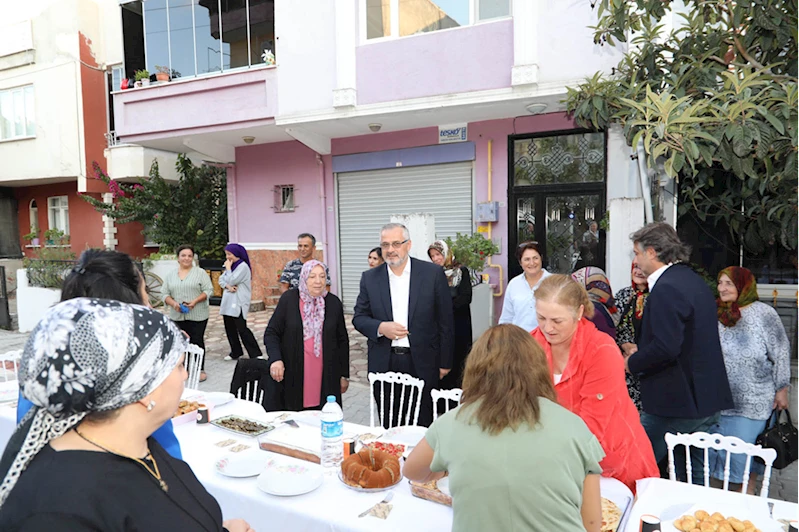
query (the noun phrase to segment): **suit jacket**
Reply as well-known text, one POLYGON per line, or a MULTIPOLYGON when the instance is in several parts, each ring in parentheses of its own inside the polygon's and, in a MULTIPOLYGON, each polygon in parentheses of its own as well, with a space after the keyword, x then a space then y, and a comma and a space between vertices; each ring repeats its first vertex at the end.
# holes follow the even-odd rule
MULTIPOLYGON (((282 295, 264 334, 264 342, 269 359, 269 364, 282 360, 285 367, 283 384, 284 409, 294 411, 303 410, 304 354, 303 325, 300 309, 300 295, 298 289, 290 289, 282 295)), ((349 378, 349 341, 344 318, 342 303, 337 296, 329 293, 325 297, 325 313, 322 336, 322 353, 323 363, 320 407, 325 405, 327 395, 334 395, 341 406, 341 377, 349 378)))
MULTIPOLYGON (((417 377, 434 384, 439 381, 439 368, 450 369, 453 361, 453 302, 444 271, 439 265, 410 258, 412 262, 411 267, 408 313, 408 325, 411 354, 417 377)), ((359 294, 355 304, 353 322, 354 327, 368 338, 368 372, 387 372, 389 368, 392 340, 378 335, 378 327, 382 321, 394 322, 389 282, 388 263, 366 271, 362 274, 359 294)))
POLYGON ((638 352, 631 356, 628 363, 630 371, 640 376, 643 411, 650 414, 667 417, 696 419, 713 415, 722 410, 734 407, 718 335, 716 303, 711 291, 703 280, 686 265, 676 264, 668 268, 657 281, 648 298, 643 320, 638 352))

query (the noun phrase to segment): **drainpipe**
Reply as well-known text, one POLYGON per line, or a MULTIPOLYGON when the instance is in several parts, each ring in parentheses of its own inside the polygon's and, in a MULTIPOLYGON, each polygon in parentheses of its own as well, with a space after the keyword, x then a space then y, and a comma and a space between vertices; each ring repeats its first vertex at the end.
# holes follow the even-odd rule
MULTIPOLYGON (((488 189, 487 198, 488 202, 492 202, 492 179, 493 175, 492 160, 492 148, 493 140, 489 138, 487 148, 488 165, 487 170, 487 182, 488 189)), ((492 294, 495 297, 502 297, 504 290, 504 282, 503 269, 501 265, 495 264, 492 263, 491 257, 489 257, 486 265, 489 267, 497 268, 499 273, 499 291, 492 294)), ((490 241, 492 237, 492 223, 488 223, 488 237, 490 241)))
POLYGON ((646 164, 646 154, 645 154, 643 141, 639 141, 637 147, 637 156, 639 180, 640 180, 645 209, 645 222, 648 224, 653 222, 654 220, 651 195, 651 190, 648 170, 646 164))
POLYGON ((325 264, 331 264, 330 250, 328 245, 328 241, 326 217, 327 208, 326 204, 325 165, 322 155, 317 153, 316 157, 320 170, 320 174, 321 178, 320 183, 320 197, 322 208, 322 228, 323 248, 325 255, 325 264))

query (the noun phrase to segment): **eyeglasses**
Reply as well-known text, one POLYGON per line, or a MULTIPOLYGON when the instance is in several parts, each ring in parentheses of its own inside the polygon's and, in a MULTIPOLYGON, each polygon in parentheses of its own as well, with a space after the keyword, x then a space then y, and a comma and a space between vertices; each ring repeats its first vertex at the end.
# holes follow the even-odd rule
POLYGON ((406 240, 389 243, 390 242, 381 242, 380 244, 380 248, 385 250, 391 248, 398 249, 403 245, 409 241, 409 239, 404 239, 406 240))

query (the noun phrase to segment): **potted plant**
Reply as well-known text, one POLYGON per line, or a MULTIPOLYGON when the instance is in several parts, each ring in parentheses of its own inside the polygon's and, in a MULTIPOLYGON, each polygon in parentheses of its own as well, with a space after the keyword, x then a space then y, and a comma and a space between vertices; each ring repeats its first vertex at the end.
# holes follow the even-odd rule
POLYGON ((263 62, 267 65, 275 65, 276 62, 274 53, 270 50, 268 49, 263 52, 262 57, 263 62))
POLYGON ((143 70, 139 70, 135 72, 135 78, 136 82, 143 86, 149 86, 150 82, 150 73, 145 69, 143 70))
POLYGON ((156 80, 159 82, 166 82, 170 81, 170 69, 168 66, 164 66, 156 65, 156 80))
POLYGON ((69 245, 69 236, 60 230, 55 228, 45 230, 44 234, 45 242, 47 246, 57 246, 61 247, 69 245))
POLYGON ((27 234, 22 237, 24 241, 29 241, 32 246, 40 246, 39 232, 39 228, 34 228, 31 232, 27 234))
POLYGON ((473 284, 478 284, 480 278, 476 275, 483 270, 485 266, 485 260, 491 256, 499 253, 499 248, 493 241, 486 238, 480 233, 476 233, 469 235, 457 233, 454 241, 448 237, 444 240, 452 252, 454 260, 459 264, 468 268, 471 274, 473 284))

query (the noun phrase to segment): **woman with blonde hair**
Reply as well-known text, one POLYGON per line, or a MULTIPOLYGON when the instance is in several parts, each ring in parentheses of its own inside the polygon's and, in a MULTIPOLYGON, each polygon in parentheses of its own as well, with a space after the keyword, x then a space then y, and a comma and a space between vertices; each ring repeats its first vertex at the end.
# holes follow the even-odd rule
POLYGON ((598 532, 601 527, 601 509, 599 479, 600 463, 604 454, 597 440, 579 418, 558 405, 545 353, 526 331, 512 324, 493 326, 476 341, 467 360, 463 380, 463 400, 460 406, 437 419, 408 458, 402 473, 411 480, 425 482, 440 479, 448 473, 454 513, 453 531, 509 530, 598 532))
POLYGON ((604 476, 618 479, 634 491, 636 481, 642 478, 660 476, 651 444, 640 422, 638 411, 627 392, 623 359, 615 342, 610 336, 599 331, 589 319, 593 315, 594 307, 585 289, 568 275, 553 275, 543 280, 536 293, 536 306, 539 325, 531 334, 544 349, 559 402, 562 406, 581 417, 603 447, 606 456, 601 463, 604 476))

